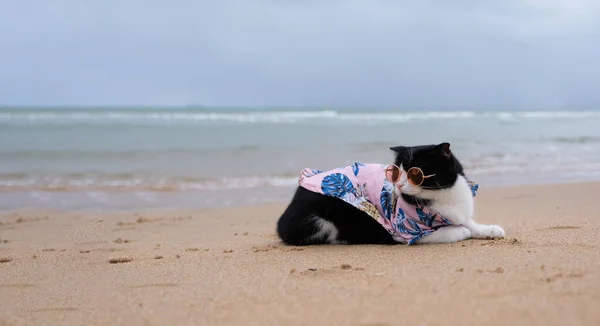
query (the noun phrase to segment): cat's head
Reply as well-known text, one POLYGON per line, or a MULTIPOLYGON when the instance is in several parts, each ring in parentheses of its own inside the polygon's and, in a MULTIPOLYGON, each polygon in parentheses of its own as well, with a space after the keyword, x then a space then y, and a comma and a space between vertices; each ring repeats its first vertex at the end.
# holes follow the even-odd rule
POLYGON ((460 175, 464 177, 463 167, 450 149, 450 144, 445 142, 437 145, 405 146, 398 146, 389 148, 395 153, 395 164, 400 167, 403 172, 402 178, 398 184, 400 192, 405 195, 423 197, 418 195, 450 188, 454 185, 460 175), (407 176, 406 171, 413 167, 419 167, 425 176, 431 176, 424 179, 422 184, 418 186, 413 185, 406 180, 407 176))

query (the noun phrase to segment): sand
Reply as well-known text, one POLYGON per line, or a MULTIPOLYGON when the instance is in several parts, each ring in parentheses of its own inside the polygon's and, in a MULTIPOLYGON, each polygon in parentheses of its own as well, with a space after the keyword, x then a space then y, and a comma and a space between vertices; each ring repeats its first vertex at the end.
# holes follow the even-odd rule
POLYGON ((469 240, 460 243, 416 246, 335 246, 289 247, 281 245, 274 231, 276 220, 285 204, 190 211, 111 213, 85 213, 46 211, 22 211, 2 215, 0 229, 0 325, 492 325, 600 325, 600 183, 577 184, 512 188, 480 189, 477 199, 477 215, 480 222, 500 224, 506 228, 507 238, 502 240, 469 240))

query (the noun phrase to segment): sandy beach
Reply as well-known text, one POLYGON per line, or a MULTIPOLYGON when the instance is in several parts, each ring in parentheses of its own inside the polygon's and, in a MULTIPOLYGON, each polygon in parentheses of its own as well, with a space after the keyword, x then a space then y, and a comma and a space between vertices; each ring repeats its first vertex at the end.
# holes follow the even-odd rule
POLYGON ((600 209, 600 183, 481 189, 476 200, 478 221, 505 226, 507 238, 502 240, 470 240, 456 244, 413 246, 334 246, 288 247, 281 244, 275 234, 275 223, 286 203, 210 210, 110 213, 86 213, 51 211, 21 211, 3 214, 0 219, 0 325, 408 325, 598 325, 600 320, 600 209))

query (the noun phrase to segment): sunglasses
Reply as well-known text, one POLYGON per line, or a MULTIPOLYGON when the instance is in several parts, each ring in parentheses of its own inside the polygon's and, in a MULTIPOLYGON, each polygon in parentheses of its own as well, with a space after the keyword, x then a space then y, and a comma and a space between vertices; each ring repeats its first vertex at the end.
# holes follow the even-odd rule
MULTIPOLYGON (((420 168, 416 167, 411 167, 407 172, 407 180, 414 186, 419 186, 423 183, 425 179, 431 177, 436 175, 434 174, 425 176, 423 172, 420 168)), ((387 180, 393 183, 397 183, 400 179, 403 171, 397 166, 392 164, 388 166, 385 170, 387 180)))

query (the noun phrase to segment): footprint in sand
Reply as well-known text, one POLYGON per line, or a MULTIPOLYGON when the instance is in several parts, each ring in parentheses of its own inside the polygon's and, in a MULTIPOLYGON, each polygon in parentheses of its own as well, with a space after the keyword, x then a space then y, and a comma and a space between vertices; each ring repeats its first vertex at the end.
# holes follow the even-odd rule
POLYGON ((551 283, 559 279, 564 278, 580 278, 585 276, 584 272, 577 271, 566 274, 562 273, 558 273, 548 277, 542 278, 541 281, 543 281, 547 283, 551 283))
POLYGON ((302 251, 306 248, 289 246, 271 245, 267 245, 269 246, 259 247, 252 247, 251 250, 256 253, 259 252, 267 252, 275 250, 275 251, 284 252, 302 251))
POLYGON ((156 284, 144 284, 140 285, 130 286, 132 288, 150 288, 159 287, 163 288, 166 287, 178 287, 179 285, 180 284, 172 283, 158 283, 156 284))
POLYGON ((40 221, 49 220, 49 217, 47 216, 43 216, 45 217, 39 217, 29 218, 19 217, 17 218, 16 223, 20 224, 21 223, 36 222, 40 221))
MULTIPOLYGON (((364 271, 364 268, 358 267, 352 267, 352 265, 348 264, 342 264, 338 267, 330 268, 309 268, 304 271, 299 272, 300 275, 315 275, 315 273, 333 273, 343 271, 364 271)), ((294 268, 290 269, 290 274, 294 274, 298 271, 294 268)))
POLYGON ((114 258, 109 260, 109 263, 112 264, 127 263, 133 261, 133 258, 114 258))
POLYGON ((479 273, 487 272, 490 273, 495 273, 499 274, 504 273, 504 268, 500 267, 497 267, 496 269, 484 271, 485 270, 479 269, 476 271, 479 273))
POLYGON ((59 307, 57 308, 49 308, 34 310, 31 311, 35 312, 72 312, 77 311, 80 309, 69 307, 59 307))
MULTIPOLYGON (((164 221, 179 222, 192 219, 192 218, 191 214, 190 216, 186 216, 169 218, 149 218, 140 216, 135 220, 137 221, 127 222, 119 222, 115 225, 120 226, 129 226, 137 224, 149 223, 153 223, 161 221, 164 221)), ((164 223, 160 225, 165 225, 164 223)))
MULTIPOLYGON (((479 244, 482 246, 487 246, 502 245, 506 244, 513 245, 519 245, 523 242, 515 238, 507 238, 505 239, 499 239, 488 241, 486 241, 482 243, 479 244)), ((461 245, 464 247, 467 245, 463 244, 461 245)))
POLYGON ((541 231, 558 230, 566 230, 579 229, 582 227, 577 226, 566 225, 562 226, 556 226, 540 229, 537 231, 541 231))

